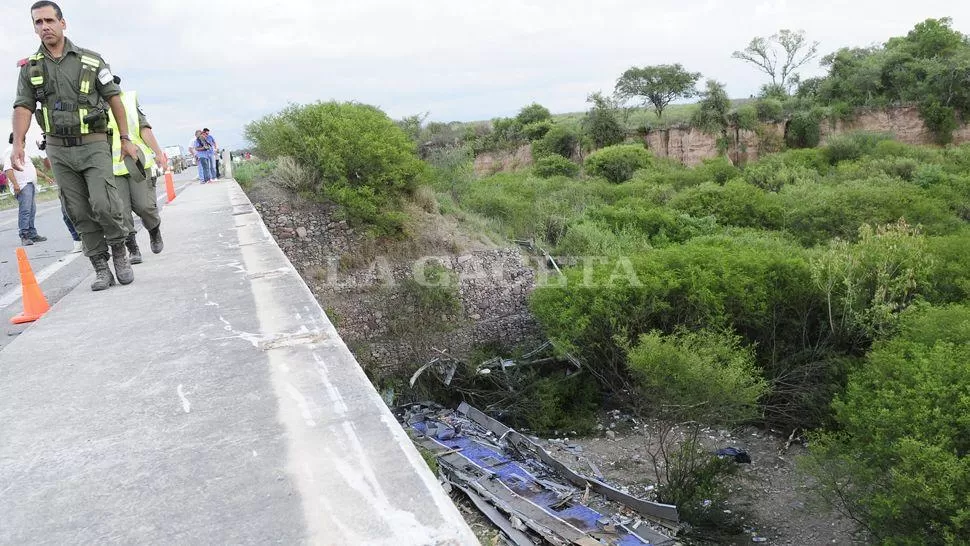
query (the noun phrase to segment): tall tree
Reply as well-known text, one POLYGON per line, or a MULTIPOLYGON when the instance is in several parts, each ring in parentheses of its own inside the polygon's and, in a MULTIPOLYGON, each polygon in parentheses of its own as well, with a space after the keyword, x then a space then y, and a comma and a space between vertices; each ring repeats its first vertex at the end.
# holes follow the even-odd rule
POLYGON ((743 51, 734 51, 732 57, 752 64, 771 78, 770 87, 783 89, 788 93, 799 81, 797 70, 818 55, 819 41, 809 42, 806 37, 804 31, 794 31, 783 29, 769 37, 755 37, 743 51))
POLYGON ((642 99, 644 106, 652 104, 657 114, 658 118, 662 118, 663 112, 672 101, 679 98, 689 98, 698 94, 695 86, 702 74, 689 72, 679 63, 671 65, 661 65, 641 67, 632 67, 623 73, 616 83, 615 92, 620 99, 627 100, 638 97, 642 99))

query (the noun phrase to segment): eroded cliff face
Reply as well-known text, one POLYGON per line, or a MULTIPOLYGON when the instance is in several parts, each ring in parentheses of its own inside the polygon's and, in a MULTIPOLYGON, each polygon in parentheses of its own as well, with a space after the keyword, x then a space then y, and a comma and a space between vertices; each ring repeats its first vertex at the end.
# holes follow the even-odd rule
MULTIPOLYGON (((779 151, 784 141, 787 122, 762 124, 758 131, 730 128, 728 134, 729 145, 719 150, 718 136, 687 126, 656 130, 650 132, 642 137, 645 145, 658 157, 670 158, 690 167, 695 166, 708 159, 724 156, 737 165, 756 160, 763 155, 779 151)), ((899 142, 916 145, 934 145, 934 137, 924 123, 916 106, 903 106, 892 108, 860 111, 852 120, 823 120, 820 129, 822 146, 833 136, 856 131, 892 133, 899 142)), ((475 170, 477 174, 483 175, 529 167, 533 164, 529 146, 524 146, 513 152, 504 153, 500 152, 483 154, 475 158, 475 170)), ((970 125, 961 125, 953 134, 953 143, 958 144, 970 142, 970 125)))

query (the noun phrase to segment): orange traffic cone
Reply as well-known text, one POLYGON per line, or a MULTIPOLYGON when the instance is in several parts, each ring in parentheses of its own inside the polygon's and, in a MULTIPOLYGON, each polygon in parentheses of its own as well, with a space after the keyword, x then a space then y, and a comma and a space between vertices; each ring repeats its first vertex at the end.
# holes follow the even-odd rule
POLYGON ((165 174, 165 178, 167 197, 169 203, 175 199, 176 195, 174 185, 174 181, 172 172, 168 169, 165 174))
POLYGON ((24 309, 23 313, 10 319, 11 323, 16 324, 21 324, 35 321, 45 314, 50 307, 37 282, 23 247, 16 248, 19 269, 22 286, 22 295, 24 309))

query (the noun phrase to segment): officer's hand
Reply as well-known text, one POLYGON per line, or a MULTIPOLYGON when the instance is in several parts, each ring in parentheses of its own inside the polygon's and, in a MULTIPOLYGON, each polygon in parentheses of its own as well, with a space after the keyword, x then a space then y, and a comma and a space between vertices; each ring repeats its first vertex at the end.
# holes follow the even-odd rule
POLYGON ((11 157, 11 165, 15 171, 23 171, 25 163, 25 154, 24 145, 15 143, 13 146, 11 157))
POLYGON ((138 150, 136 146, 131 142, 127 140, 121 140, 121 147, 122 157, 127 156, 132 158, 136 160, 138 159, 138 150))
POLYGON ((168 158, 166 154, 162 153, 161 155, 156 158, 156 162, 160 165, 162 172, 165 172, 169 170, 168 158))

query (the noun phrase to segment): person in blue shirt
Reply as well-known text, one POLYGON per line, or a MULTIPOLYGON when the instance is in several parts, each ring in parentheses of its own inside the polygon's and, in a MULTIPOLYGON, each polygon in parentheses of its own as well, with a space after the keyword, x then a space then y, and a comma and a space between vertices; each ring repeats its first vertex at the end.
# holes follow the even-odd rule
POLYGON ((212 137, 208 128, 204 128, 202 132, 206 139, 206 141, 211 147, 210 170, 212 180, 218 180, 220 177, 218 162, 219 149, 214 137, 212 137))
POLYGON ((202 131, 196 131, 196 137, 192 144, 193 155, 196 157, 199 170, 199 178, 202 184, 208 183, 214 178, 212 168, 213 147, 202 131))

